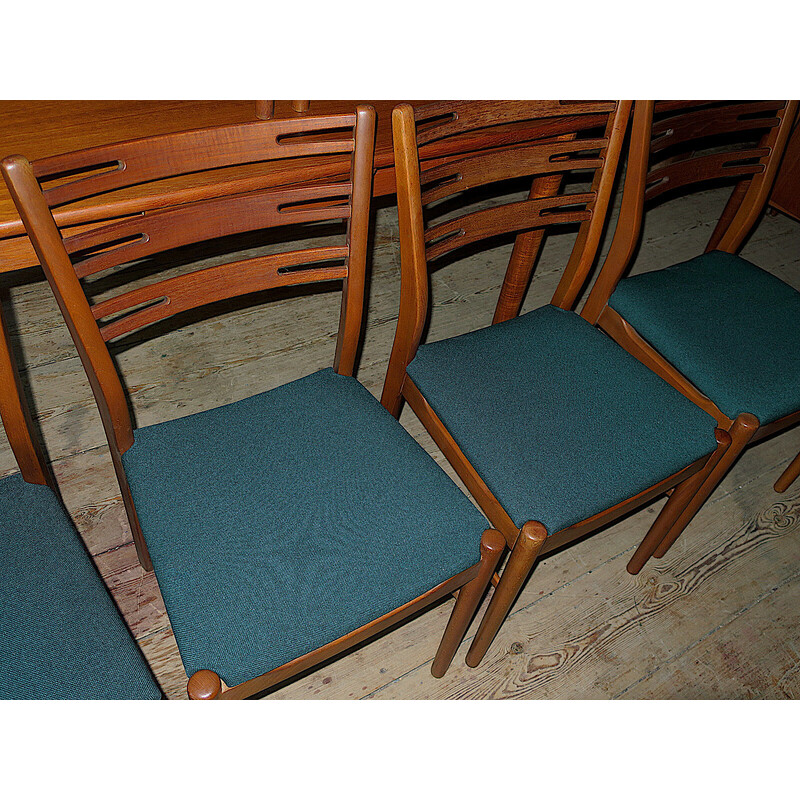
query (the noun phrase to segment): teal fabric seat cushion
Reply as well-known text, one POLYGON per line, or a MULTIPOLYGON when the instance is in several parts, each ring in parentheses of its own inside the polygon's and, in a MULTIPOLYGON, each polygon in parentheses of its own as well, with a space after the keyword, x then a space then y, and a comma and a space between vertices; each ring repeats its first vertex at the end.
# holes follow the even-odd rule
POLYGON ((327 369, 275 389, 226 406, 136 430, 134 446, 122 457, 158 581, 187 673, 211 668, 230 686, 256 677, 330 642, 395 609, 477 562, 485 519, 434 461, 358 381, 327 369))
POLYGON ((0 480, 0 699, 160 699, 162 694, 61 503, 48 487, 26 483, 18 473, 0 480))
POLYGON ((585 519, 637 494, 716 449, 713 420, 577 314, 548 305, 503 323, 420 347, 407 372, 481 477, 518 527, 532 519, 543 523, 551 534, 585 519))
POLYGON ((800 409, 800 293, 779 279, 738 256, 718 251, 713 251, 667 268, 627 278, 620 281, 608 304, 629 322, 636 331, 732 419, 744 412, 755 414, 762 426, 800 409))

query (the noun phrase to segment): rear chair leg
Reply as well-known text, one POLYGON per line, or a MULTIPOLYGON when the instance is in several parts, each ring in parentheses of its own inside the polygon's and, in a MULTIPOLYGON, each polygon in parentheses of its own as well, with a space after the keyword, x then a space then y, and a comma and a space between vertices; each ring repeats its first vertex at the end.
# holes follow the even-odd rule
POLYGON ((721 481, 730 468, 758 430, 759 422, 755 416, 749 413, 743 413, 738 416, 729 431, 731 438, 731 444, 708 475, 697 493, 692 499, 663 539, 653 553, 654 557, 659 558, 663 557, 721 481))
POLYGON ((547 538, 547 530, 540 522, 528 521, 522 528, 512 550, 498 585, 466 657, 466 664, 471 667, 477 666, 483 658, 495 637, 532 569, 541 548, 547 538))
POLYGON ((774 491, 781 493, 785 492, 800 475, 800 452, 798 454, 777 481, 774 486, 774 491))
POLYGON ((446 672, 485 593, 506 545, 505 538, 497 530, 489 529, 482 534, 480 549, 480 563, 478 572, 472 580, 461 588, 431 668, 432 675, 440 679, 446 672))
POLYGON ((732 440, 728 432, 717 428, 715 434, 718 446, 702 469, 676 486, 652 526, 627 565, 627 571, 633 575, 638 574, 660 544, 691 500, 701 487, 730 445, 732 440))

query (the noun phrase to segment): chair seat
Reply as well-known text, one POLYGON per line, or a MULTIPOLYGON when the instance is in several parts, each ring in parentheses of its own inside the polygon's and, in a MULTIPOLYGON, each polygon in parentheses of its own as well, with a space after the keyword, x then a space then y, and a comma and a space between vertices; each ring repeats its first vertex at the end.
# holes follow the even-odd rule
POLYGON ((407 372, 516 526, 533 519, 544 524, 551 535, 635 495, 715 450, 714 420, 575 313, 548 305, 511 320, 457 337, 421 346, 407 372))
POLYGON ((187 673, 211 668, 230 686, 256 677, 334 640, 395 609, 478 562, 480 536, 487 526, 484 518, 442 470, 357 380, 326 370, 224 407, 136 430, 134 445, 122 458, 165 603, 187 673))
POLYGON ((621 280, 608 304, 621 315, 660 353, 732 419, 744 412, 753 413, 763 426, 800 409, 800 293, 777 278, 738 256, 715 251, 667 268, 621 280))
POLYGON ((0 699, 159 699, 162 694, 58 498, 48 487, 26 483, 18 473, 0 480, 0 665, 0 699))

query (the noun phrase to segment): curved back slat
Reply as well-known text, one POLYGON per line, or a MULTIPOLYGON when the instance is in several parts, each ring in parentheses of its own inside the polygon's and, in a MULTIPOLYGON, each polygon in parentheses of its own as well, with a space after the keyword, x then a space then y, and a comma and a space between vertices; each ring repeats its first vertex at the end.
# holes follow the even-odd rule
POLYGON ((501 234, 567 223, 583 222, 591 219, 590 205, 597 198, 593 192, 542 199, 530 199, 506 204, 473 212, 431 227, 425 232, 426 255, 429 262, 460 247, 501 234))
POLYGON ((342 115, 247 123, 238 125, 180 132, 98 147, 38 160, 34 165, 34 174, 40 182, 49 206, 53 207, 97 194, 137 184, 185 174, 256 162, 353 152, 353 140, 350 134, 355 123, 354 115, 342 115))
MULTIPOLYGON (((480 130, 491 145, 465 157, 456 158, 420 172, 419 203, 425 206, 470 189, 521 177, 535 180, 543 176, 574 173, 590 184, 590 190, 569 194, 563 184, 545 199, 533 197, 498 208, 468 213, 439 224, 432 223, 426 234, 426 259, 430 261, 459 247, 499 234, 579 222, 590 226, 597 198, 597 182, 609 155, 608 151, 619 109, 616 102, 524 101, 462 102, 450 101, 419 106, 414 111, 414 132, 408 131, 403 143, 396 141, 396 146, 408 147, 418 159, 420 146, 457 136, 468 138, 480 130), (555 138, 549 124, 555 120, 566 124, 555 138), (584 132, 599 129, 600 134, 587 138, 584 132), (591 119, 593 129, 587 129, 587 119, 591 119), (558 213, 563 205, 570 209, 558 213)), ((620 148, 625 125, 617 125, 614 146, 620 148)))
MULTIPOLYGON (((538 122, 556 118, 565 119, 590 115, 602 118, 615 111, 615 102, 556 101, 446 101, 421 105, 415 108, 414 117, 417 125, 416 142, 419 147, 444 138, 491 128, 501 128, 496 133, 498 143, 507 143, 514 140, 513 131, 504 132, 501 126, 512 125, 524 131, 524 122, 538 122)), ((568 127, 576 128, 574 120, 566 123, 568 127)), ((544 126, 536 125, 539 131, 544 130, 544 126)), ((584 127, 579 123, 576 127, 584 127)))
POLYGON ((87 231, 64 239, 65 249, 72 255, 77 276, 85 277, 127 262, 167 250, 211 239, 279 226, 324 221, 349 219, 352 184, 338 183, 284 190, 264 191, 198 202, 131 218, 87 231), (102 252, 81 257, 81 253, 102 248, 102 252))
POLYGON ((776 115, 786 107, 783 101, 763 101, 751 103, 740 103, 724 105, 713 104, 709 107, 701 103, 672 104, 656 103, 655 110, 661 116, 653 122, 650 152, 654 154, 667 148, 709 137, 735 133, 752 132, 757 140, 759 133, 779 125, 781 119, 776 115), (667 111, 681 111, 678 115, 667 116, 667 111))
POLYGON ((763 173, 779 136, 787 106, 786 101, 680 103, 673 101, 655 103, 650 144, 650 157, 647 178, 646 202, 670 191, 714 180, 727 179, 741 179, 763 173))
POLYGON ((749 177, 764 172, 765 167, 762 159, 770 154, 769 148, 752 148, 747 150, 741 150, 733 154, 727 152, 706 154, 701 156, 694 156, 653 169, 648 172, 645 194, 645 202, 652 200, 662 194, 691 185, 716 179, 749 177))
POLYGON ((109 341, 176 314, 221 300, 268 289, 318 282, 344 279, 347 275, 346 261, 348 254, 347 247, 324 247, 260 257, 214 266, 164 280, 122 294, 92 306, 92 313, 97 320, 114 315, 125 314, 101 325, 100 330, 104 340, 109 341), (311 267, 312 265, 333 261, 341 262, 334 265, 311 267))
POLYGON ((606 144, 603 138, 577 141, 560 141, 514 146, 459 159, 425 170, 421 174, 422 190, 421 197, 423 204, 434 202, 456 193, 502 180, 576 170, 594 170, 600 168, 603 162, 599 154, 606 144))

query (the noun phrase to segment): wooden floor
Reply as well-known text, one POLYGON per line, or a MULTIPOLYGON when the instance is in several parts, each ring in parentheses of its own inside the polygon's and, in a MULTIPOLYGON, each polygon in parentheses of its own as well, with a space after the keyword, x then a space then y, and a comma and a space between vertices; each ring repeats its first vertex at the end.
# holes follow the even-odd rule
MULTIPOLYGON (((781 497, 770 486, 800 447, 800 428, 755 446, 745 454, 673 550, 632 577, 624 567, 664 500, 540 562, 481 667, 465 667, 466 642, 444 680, 430 676, 430 662, 452 605, 452 598, 379 639, 271 694, 273 698, 792 698, 800 696, 800 485, 781 497)), ((31 273, 11 290, 14 342, 25 364, 25 378, 66 503, 97 564, 169 698, 185 698, 185 676, 154 576, 143 572, 137 564, 98 415, 82 368, 47 286, 31 273)), ((253 395, 332 363, 339 294, 315 290, 304 297, 229 303, 221 316, 201 315, 189 324, 168 326, 163 336, 139 335, 115 353, 140 427, 253 395)), ((443 338, 489 324, 511 246, 504 245, 441 268, 432 277, 434 308, 429 339, 443 338)), ((379 395, 393 336, 398 305, 399 261, 396 210, 389 205, 377 211, 367 331, 359 377, 372 393, 379 395)), ((637 272, 663 266, 701 253, 726 196, 717 190, 671 203, 649 213, 637 272)), ((800 289, 800 224, 782 216, 766 216, 742 254, 800 289)), ((575 235, 565 234, 548 240, 525 305, 526 311, 548 302, 575 235)), ((407 408, 400 420, 440 464, 444 460, 407 408)), ((5 438, 0 445, 0 475, 15 469, 5 438)))

